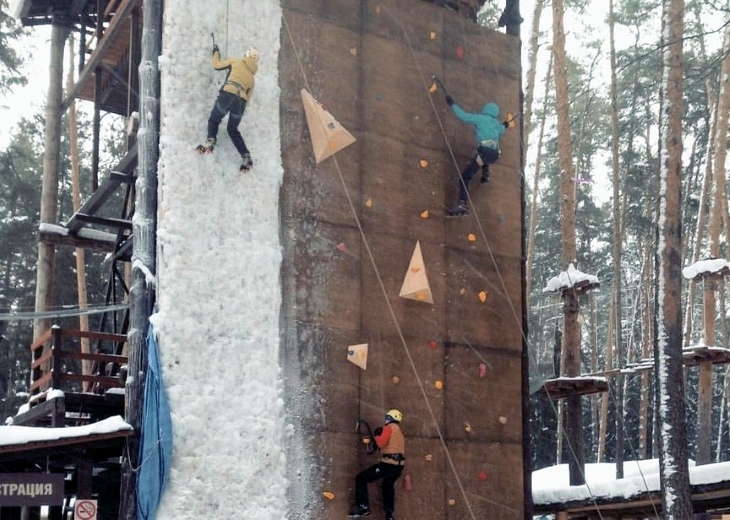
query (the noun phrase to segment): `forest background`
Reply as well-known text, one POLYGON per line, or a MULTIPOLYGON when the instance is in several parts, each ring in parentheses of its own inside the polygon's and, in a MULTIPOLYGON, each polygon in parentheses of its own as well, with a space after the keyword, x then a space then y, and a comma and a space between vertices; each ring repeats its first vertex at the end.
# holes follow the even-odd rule
MULTIPOLYGON (((557 107, 568 106, 576 246, 575 267, 598 278, 601 288, 587 293, 580 305, 581 374, 606 375, 613 384, 617 367, 623 368, 619 389, 611 383, 610 392, 582 398, 586 462, 615 460, 617 435, 623 438, 624 460, 657 456, 653 380, 646 370, 632 370, 653 356, 660 149, 660 96, 662 80, 661 0, 565 0, 567 93, 557 93, 553 62, 552 2, 521 2, 525 104, 523 108, 527 250, 528 337, 531 391, 539 389, 545 380, 561 375, 562 302, 558 296, 543 291, 548 281, 568 267, 561 259, 561 188, 561 171, 557 107), (611 55, 608 9, 614 9, 615 55, 611 55)), ((41 29, 22 29, 9 14, 7 0, 0 0, 0 115, 5 122, 0 137, 0 417, 10 417, 27 398, 35 291, 44 127, 43 99, 47 80, 39 66, 47 49, 37 42, 41 29)), ((725 184, 727 137, 728 73, 722 74, 730 59, 730 8, 725 0, 685 1, 682 188, 681 201, 683 266, 710 257, 727 258, 728 211, 725 184)), ((530 397, 533 469, 567 461, 570 449, 562 440, 561 408, 537 390, 530 397)), ((730 391, 728 365, 715 365, 712 370, 712 460, 730 460, 730 391)), ((73 248, 59 248, 56 254, 55 291, 56 311, 78 309, 77 264, 73 248)), ((705 342, 702 320, 703 290, 690 280, 683 281, 683 348, 690 348, 705 342)), ((83 259, 89 309, 103 306, 112 268, 99 253, 87 253, 83 259)), ((119 160, 125 147, 124 118, 103 116, 100 176, 119 160)), ((69 116, 64 119, 58 222, 66 222, 74 212, 69 116)), ((90 117, 81 103, 78 111, 80 194, 82 199, 91 192, 90 117)), ((685 369, 688 455, 696 456, 698 370, 685 369)), ((726 289, 722 280, 717 286, 714 346, 729 348, 726 289)), ((496 28, 501 7, 488 0, 478 22, 496 28)), ((55 321, 64 327, 78 328, 78 317, 62 316, 55 321)), ((90 328, 96 329, 95 315, 90 315, 90 328)))

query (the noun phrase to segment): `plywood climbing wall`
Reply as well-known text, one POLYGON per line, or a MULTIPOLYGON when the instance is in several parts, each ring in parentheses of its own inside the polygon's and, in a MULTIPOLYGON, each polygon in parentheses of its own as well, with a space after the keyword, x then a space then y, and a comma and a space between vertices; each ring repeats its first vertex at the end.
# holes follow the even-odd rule
MULTIPOLYGON (((519 47, 517 39, 476 25, 440 7, 420 0, 281 0, 284 13, 280 57, 282 155, 285 172, 281 191, 283 264, 282 362, 286 379, 285 402, 296 441, 289 446, 290 499, 302 518, 343 519, 351 506, 355 473, 377 460, 366 455, 354 424, 359 416, 378 426, 386 409, 396 407, 404 413, 403 429, 407 437, 407 466, 397 485, 396 518, 460 519, 479 518, 524 518, 523 455, 522 215, 518 128, 509 130, 502 141, 503 156, 492 168, 491 183, 481 186, 477 175, 470 187, 475 211, 466 218, 447 219, 444 212, 456 202, 459 173, 475 149, 473 130, 456 119, 445 103, 441 89, 434 91, 432 75, 438 75, 464 110, 479 111, 485 102, 494 101, 506 112, 519 113, 519 47), (317 164, 300 90, 305 89, 357 140, 317 164), (399 296, 417 242, 420 246, 433 304, 399 296), (367 370, 348 361, 348 345, 368 344, 367 370)), ((380 487, 369 488, 375 517, 380 516, 380 487)))

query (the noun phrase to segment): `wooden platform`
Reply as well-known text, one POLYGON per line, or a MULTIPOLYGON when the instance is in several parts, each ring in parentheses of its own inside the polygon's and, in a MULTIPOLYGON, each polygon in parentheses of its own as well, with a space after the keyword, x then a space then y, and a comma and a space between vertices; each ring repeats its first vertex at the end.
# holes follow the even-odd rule
POLYGON ((562 399, 572 395, 586 395, 605 392, 608 391, 608 381, 603 377, 591 377, 585 376, 583 377, 565 377, 552 379, 545 382, 540 391, 545 395, 551 399, 562 399))

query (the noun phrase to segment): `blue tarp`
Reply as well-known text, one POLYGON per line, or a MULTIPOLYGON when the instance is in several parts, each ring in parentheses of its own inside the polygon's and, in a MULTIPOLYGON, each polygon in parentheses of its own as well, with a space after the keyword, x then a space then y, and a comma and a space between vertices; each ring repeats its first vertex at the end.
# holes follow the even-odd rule
POLYGON ((148 360, 148 368, 145 381, 145 391, 142 418, 139 460, 139 469, 137 475, 137 520, 155 520, 157 509, 162 497, 172 458, 172 425, 169 405, 164 389, 157 342, 151 324, 147 336, 148 360))

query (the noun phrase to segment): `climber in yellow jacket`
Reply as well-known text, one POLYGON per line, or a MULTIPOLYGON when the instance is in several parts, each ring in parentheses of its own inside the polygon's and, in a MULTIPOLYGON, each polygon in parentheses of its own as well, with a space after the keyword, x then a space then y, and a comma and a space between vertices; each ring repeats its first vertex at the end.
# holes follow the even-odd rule
POLYGON ((228 113, 227 131, 242 160, 241 171, 248 171, 253 165, 250 153, 238 128, 246 107, 252 96, 255 83, 255 75, 258 69, 260 54, 256 49, 252 48, 246 51, 242 59, 221 59, 219 47, 214 43, 212 53, 212 65, 215 70, 227 70, 227 76, 209 116, 207 127, 207 144, 196 147, 199 153, 212 153, 217 141, 218 128, 224 116, 228 113))

